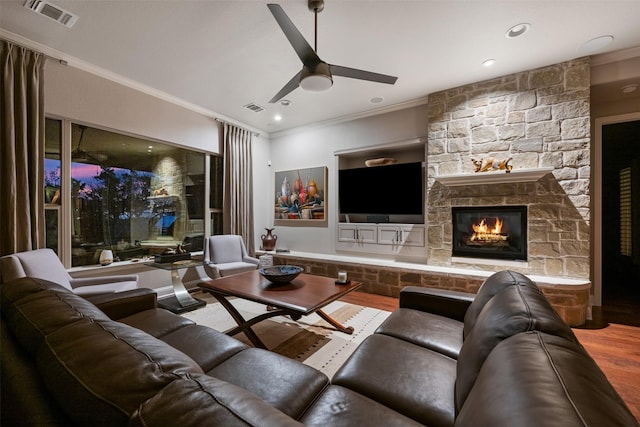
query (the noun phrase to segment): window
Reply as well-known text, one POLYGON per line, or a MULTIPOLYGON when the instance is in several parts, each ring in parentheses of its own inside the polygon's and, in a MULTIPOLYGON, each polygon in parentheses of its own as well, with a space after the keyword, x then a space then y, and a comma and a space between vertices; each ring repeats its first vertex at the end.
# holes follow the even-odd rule
POLYGON ((45 191, 55 195, 47 199, 47 241, 57 242, 57 232, 61 219, 59 191, 65 182, 70 184, 65 206, 70 206, 70 238, 71 266, 77 266, 98 264, 100 253, 105 249, 113 249, 115 260, 126 260, 162 252, 179 244, 185 244, 190 251, 201 251, 205 229, 205 196, 207 188, 205 165, 207 154, 167 144, 64 121, 47 119, 47 151, 45 191), (70 130, 70 176, 61 175, 61 136, 70 130))
POLYGON ((58 231, 60 227, 61 189, 61 159, 62 135, 61 130, 62 124, 60 120, 46 119, 45 129, 46 133, 45 156, 45 180, 44 187, 46 238, 46 247, 52 249, 59 254, 60 252, 58 231))
POLYGON ((216 235, 223 234, 223 178, 223 158, 220 156, 210 156, 210 208, 211 234, 216 235))

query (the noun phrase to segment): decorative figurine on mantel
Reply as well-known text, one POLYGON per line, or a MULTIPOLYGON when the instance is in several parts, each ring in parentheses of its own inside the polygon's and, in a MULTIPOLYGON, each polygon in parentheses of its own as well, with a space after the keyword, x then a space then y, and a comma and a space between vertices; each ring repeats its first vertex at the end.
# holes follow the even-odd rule
POLYGON ((506 158, 501 160, 498 160, 493 157, 488 157, 486 160, 482 158, 478 159, 471 159, 475 167, 475 172, 482 172, 499 170, 503 170, 509 174, 513 167, 509 164, 513 157, 506 158))

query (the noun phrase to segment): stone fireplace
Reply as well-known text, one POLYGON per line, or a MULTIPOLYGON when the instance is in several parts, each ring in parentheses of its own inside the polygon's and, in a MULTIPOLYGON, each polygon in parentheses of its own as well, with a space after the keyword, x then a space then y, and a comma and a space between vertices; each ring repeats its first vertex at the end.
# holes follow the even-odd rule
POLYGON ((516 205, 526 207, 528 224, 526 231, 528 241, 526 259, 507 263, 508 268, 530 275, 590 279, 590 229, 589 225, 590 203, 590 110, 589 101, 590 71, 588 57, 451 89, 429 95, 428 152, 427 225, 428 265, 495 271, 506 268, 503 260, 475 262, 473 258, 453 256, 455 242, 452 213, 454 207, 484 208, 516 205), (486 159, 490 157, 501 159, 511 158, 512 171, 508 175, 502 171, 474 173, 473 159, 486 159), (446 178, 460 176, 465 180, 452 182, 446 178), (528 170, 538 173, 533 179, 527 175, 528 170))
POLYGON ((526 261, 528 244, 527 237, 527 206, 489 206, 487 207, 452 207, 452 257, 484 258, 489 259, 526 261))

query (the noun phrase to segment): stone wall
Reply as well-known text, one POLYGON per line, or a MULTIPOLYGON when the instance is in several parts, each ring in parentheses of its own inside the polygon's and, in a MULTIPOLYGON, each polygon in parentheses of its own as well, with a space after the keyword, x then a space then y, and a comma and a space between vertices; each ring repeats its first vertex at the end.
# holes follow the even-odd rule
MULTIPOLYGON (((185 195, 185 180, 186 160, 183 153, 179 150, 175 150, 169 154, 164 154, 156 159, 153 171, 154 175, 151 180, 151 186, 152 190, 165 189, 169 197, 165 199, 161 198, 153 203, 152 208, 155 214, 159 214, 164 210, 174 210, 177 218, 174 226, 172 236, 164 236, 168 239, 181 241, 186 229, 188 216, 185 195)), ((149 238, 152 240, 164 239, 158 234, 158 228, 154 226, 150 231, 149 238)))
MULTIPOLYGON (((451 259, 452 232, 451 206, 528 205, 529 261, 508 268, 528 274, 588 278, 590 273, 590 195, 590 105, 589 101, 590 67, 588 57, 443 91, 429 95, 427 220, 428 234, 428 261, 430 265, 477 267, 451 259), (513 169, 553 168, 552 172, 536 182, 447 187, 434 179, 439 176, 474 172, 472 158, 512 158, 513 169)), ((479 264, 478 269, 499 271, 505 267, 498 261, 493 265, 479 264)))

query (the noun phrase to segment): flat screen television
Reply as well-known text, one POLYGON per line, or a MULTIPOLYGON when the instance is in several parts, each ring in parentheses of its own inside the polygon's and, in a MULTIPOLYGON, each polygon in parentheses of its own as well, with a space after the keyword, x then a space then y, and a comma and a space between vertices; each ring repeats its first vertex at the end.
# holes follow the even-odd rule
POLYGON ((393 215, 422 215, 424 206, 424 183, 422 162, 413 162, 373 167, 346 169, 339 170, 338 185, 339 213, 344 214, 393 215))

